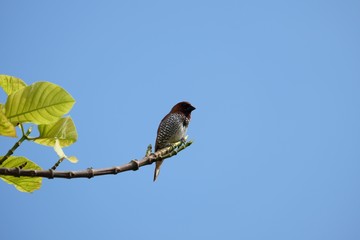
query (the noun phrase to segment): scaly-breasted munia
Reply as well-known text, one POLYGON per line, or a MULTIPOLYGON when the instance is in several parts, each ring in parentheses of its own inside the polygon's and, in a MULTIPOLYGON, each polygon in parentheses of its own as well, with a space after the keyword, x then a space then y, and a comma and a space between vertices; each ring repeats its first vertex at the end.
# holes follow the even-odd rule
MULTIPOLYGON (((159 125, 157 132, 157 136, 155 146, 155 152, 172 144, 185 139, 186 133, 191 117, 191 112, 196 109, 188 102, 178 102, 171 110, 162 120, 159 125)), ((161 161, 156 161, 156 165, 154 175, 154 181, 156 181, 160 171, 160 167, 163 161, 164 160, 159 160, 161 161)))

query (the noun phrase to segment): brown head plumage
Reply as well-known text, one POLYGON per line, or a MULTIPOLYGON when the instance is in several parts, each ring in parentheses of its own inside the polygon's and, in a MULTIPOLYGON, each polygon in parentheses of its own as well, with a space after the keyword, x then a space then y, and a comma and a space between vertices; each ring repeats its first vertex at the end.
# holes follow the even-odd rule
POLYGON ((193 107, 189 102, 183 101, 185 102, 180 102, 175 105, 171 110, 170 113, 183 113, 186 117, 190 119, 191 117, 191 113, 194 109, 195 111, 195 107, 193 107))

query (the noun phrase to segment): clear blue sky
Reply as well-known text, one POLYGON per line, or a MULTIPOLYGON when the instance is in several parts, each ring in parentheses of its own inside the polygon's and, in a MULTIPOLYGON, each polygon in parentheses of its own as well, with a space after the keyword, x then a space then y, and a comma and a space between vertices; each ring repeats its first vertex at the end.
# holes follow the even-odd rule
MULTIPOLYGON (((77 155, 79 164, 63 163, 59 170, 109 167, 126 163, 132 159, 142 157, 148 144, 154 142, 159 121, 175 103, 186 99, 196 106, 188 133, 195 142, 190 148, 165 162, 157 183, 152 182, 154 166, 147 166, 136 172, 80 180, 44 179, 42 188, 32 194, 21 193, 0 180, 2 239, 124 239, 274 239, 279 240, 360 239, 360 1, 308 1, 112 1, 2 1, 0 19, 1 35, 0 50, 1 56, 0 73, 16 76, 29 83, 41 80, 51 81, 66 88, 77 101, 70 114, 76 123, 79 136, 78 142, 65 150, 68 155, 77 155)), ((15 155, 25 155, 47 170, 57 160, 53 149, 26 142, 15 155)), ((0 137, 0 154, 5 154, 16 140, 0 137)), ((0 98, 3 102, 6 96, 2 91, 0 98)))

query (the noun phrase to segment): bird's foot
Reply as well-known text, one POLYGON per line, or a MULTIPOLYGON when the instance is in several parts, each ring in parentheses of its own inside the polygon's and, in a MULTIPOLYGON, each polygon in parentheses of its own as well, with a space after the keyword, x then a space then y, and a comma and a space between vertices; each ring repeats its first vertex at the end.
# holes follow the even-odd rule
POLYGON ((181 145, 179 146, 182 146, 186 144, 186 141, 187 137, 185 137, 181 138, 180 142, 181 140, 181 145))

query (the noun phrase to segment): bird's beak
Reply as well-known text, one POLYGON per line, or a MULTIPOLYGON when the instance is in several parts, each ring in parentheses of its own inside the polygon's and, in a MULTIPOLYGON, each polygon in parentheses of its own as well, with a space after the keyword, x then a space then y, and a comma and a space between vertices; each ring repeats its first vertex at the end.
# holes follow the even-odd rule
POLYGON ((190 112, 196 109, 195 107, 191 106, 189 106, 189 110, 190 112))

